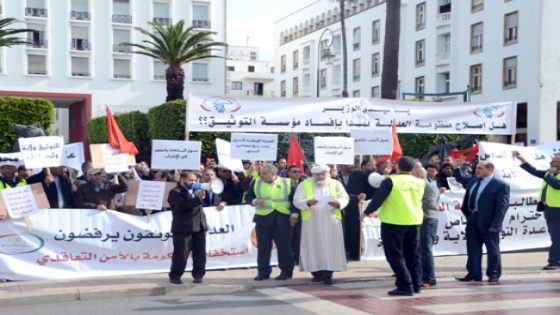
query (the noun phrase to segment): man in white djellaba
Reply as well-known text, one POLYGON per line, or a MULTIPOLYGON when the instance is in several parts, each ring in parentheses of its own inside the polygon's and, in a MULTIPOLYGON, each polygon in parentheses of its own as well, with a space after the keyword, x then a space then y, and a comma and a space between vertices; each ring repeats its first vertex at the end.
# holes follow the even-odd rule
POLYGON ((308 271, 312 273, 314 282, 322 281, 328 285, 333 284, 332 277, 333 272, 347 270, 347 264, 344 243, 342 224, 342 209, 348 205, 349 197, 342 184, 338 181, 330 178, 328 165, 317 165, 312 168, 312 178, 304 180, 297 188, 293 200, 294 206, 301 210, 301 214, 293 213, 290 220, 293 226, 301 217, 302 223, 300 258, 299 265, 301 271, 308 271))

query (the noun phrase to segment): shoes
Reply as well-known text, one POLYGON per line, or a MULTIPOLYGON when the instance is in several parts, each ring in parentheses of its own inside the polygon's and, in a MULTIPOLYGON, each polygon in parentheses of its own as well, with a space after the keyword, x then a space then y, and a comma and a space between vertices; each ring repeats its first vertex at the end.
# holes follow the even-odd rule
POLYGON ((194 278, 193 281, 193 283, 202 283, 203 282, 202 278, 194 278))
POLYGON ((464 282, 477 281, 482 281, 482 279, 480 278, 475 278, 467 274, 467 275, 461 278, 458 277, 454 278, 458 281, 464 282))
POLYGON ((434 284, 428 283, 424 283, 422 286, 423 289, 433 288, 437 286, 436 285, 434 282, 434 284))
POLYGON ((388 292, 388 295, 393 296, 412 296, 415 294, 411 291, 408 291, 402 290, 398 288, 388 292))
POLYGON ((292 275, 280 274, 279 276, 275 277, 275 280, 287 280, 292 278, 292 275))
POLYGON ((270 276, 268 275, 264 276, 266 275, 259 275, 261 274, 257 275, 254 279, 256 281, 261 281, 267 279, 269 279, 270 276))
POLYGON ((311 281, 314 282, 321 282, 322 280, 320 277, 316 277, 314 276, 311 281))
POLYGON ((416 294, 422 293, 421 292, 421 288, 414 288, 413 292, 416 294))
POLYGON ((323 279, 323 283, 326 285, 332 285, 333 283, 333 281, 331 277, 326 277, 323 279))
POLYGON ((560 269, 560 265, 554 264, 549 264, 545 266, 541 269, 546 270, 555 270, 560 269))
POLYGON ((183 284, 182 280, 180 279, 178 279, 170 278, 169 282, 173 284, 175 284, 179 285, 183 284))
POLYGON ((497 283, 499 282, 499 278, 489 278, 488 281, 490 283, 497 283))

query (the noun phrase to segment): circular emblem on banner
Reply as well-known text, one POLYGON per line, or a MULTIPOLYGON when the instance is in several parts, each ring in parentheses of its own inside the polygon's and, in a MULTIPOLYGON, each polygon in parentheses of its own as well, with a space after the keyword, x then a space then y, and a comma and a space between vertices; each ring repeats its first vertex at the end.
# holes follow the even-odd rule
POLYGON ((45 242, 44 239, 37 235, 33 234, 7 234, 3 235, 0 235, 0 253, 8 255, 15 255, 29 253, 37 251, 43 247, 45 242))
POLYGON ((475 115, 479 117, 491 118, 495 118, 504 116, 505 115, 505 111, 503 110, 501 106, 487 106, 482 108, 478 108, 472 113, 475 115))
POLYGON ((206 98, 200 105, 201 109, 207 112, 213 112, 221 114, 224 113, 233 113, 239 111, 241 108, 237 101, 231 98, 221 97, 215 97, 211 98, 206 98))

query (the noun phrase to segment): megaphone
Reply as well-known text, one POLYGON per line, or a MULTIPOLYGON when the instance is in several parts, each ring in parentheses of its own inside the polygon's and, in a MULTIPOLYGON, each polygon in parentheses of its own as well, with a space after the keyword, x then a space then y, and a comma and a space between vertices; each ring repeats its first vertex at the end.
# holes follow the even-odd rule
POLYGON ((215 178, 209 183, 194 183, 192 187, 193 187, 193 190, 197 190, 202 189, 206 191, 212 191, 212 193, 219 194, 223 192, 224 188, 224 184, 221 179, 215 178))
POLYGON ((376 172, 372 172, 368 177, 368 181, 371 186, 375 188, 379 188, 381 184, 381 183, 385 178, 386 177, 376 172))

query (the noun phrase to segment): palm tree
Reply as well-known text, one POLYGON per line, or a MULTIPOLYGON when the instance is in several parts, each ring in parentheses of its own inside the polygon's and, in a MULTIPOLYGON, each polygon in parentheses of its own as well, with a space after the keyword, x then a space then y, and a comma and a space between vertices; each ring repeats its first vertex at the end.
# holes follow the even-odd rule
POLYGON ((21 29, 7 28, 20 21, 13 18, 5 18, 0 20, 0 47, 10 47, 16 45, 22 45, 29 44, 29 42, 22 38, 13 35, 22 33, 33 32, 33 29, 21 29))
POLYGON ((217 32, 195 30, 194 26, 185 29, 185 22, 182 20, 174 24, 163 26, 157 23, 147 22, 154 29, 153 32, 137 27, 134 28, 148 38, 139 43, 122 43, 122 45, 135 47, 141 49, 132 52, 139 54, 148 56, 161 61, 169 67, 166 70, 167 94, 166 101, 180 99, 184 99, 183 95, 185 74, 182 65, 196 60, 212 58, 223 58, 222 56, 212 55, 212 52, 219 50, 219 47, 225 47, 226 43, 214 41, 212 37, 217 32))
POLYGON ((381 98, 386 99, 397 99, 398 87, 399 46, 400 30, 400 16, 401 0, 388 0, 386 3, 386 16, 383 63, 381 83, 381 98))
POLYGON ((349 97, 348 90, 348 66, 347 53, 346 30, 345 19, 346 15, 345 10, 345 0, 338 0, 339 2, 340 17, 342 41, 342 52, 343 66, 342 64, 343 72, 343 84, 342 97, 349 97))

